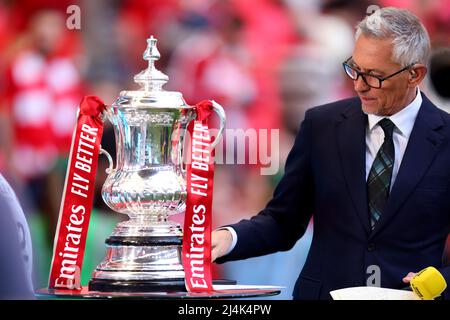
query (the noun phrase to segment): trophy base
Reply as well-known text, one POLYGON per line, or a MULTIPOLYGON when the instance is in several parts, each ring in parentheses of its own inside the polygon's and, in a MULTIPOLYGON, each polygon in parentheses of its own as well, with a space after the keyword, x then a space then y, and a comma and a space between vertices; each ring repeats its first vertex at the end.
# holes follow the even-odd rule
POLYGON ((101 262, 93 272, 93 276, 88 287, 90 291, 107 292, 185 292, 184 273, 181 256, 182 246, 182 237, 174 236, 122 236, 112 235, 105 241, 107 245, 107 251, 105 259, 101 262))
POLYGON ((118 280, 96 279, 92 279, 89 283, 89 291, 108 292, 186 292, 185 284, 184 279, 180 279, 146 280, 118 280))
MULTIPOLYGON (((106 292, 127 292, 131 293, 142 292, 168 292, 166 293, 175 292, 187 292, 184 281, 184 279, 144 280, 115 280, 97 279, 93 279, 89 282, 88 289, 89 291, 106 292)), ((214 285, 236 285, 237 281, 226 279, 216 279, 212 281, 214 285)))

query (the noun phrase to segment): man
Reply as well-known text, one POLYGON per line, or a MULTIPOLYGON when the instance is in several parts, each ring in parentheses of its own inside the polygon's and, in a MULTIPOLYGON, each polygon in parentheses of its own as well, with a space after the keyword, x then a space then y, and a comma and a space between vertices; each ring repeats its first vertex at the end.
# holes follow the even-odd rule
POLYGON ((0 299, 33 299, 32 268, 32 248, 30 232, 28 226, 25 216, 14 192, 4 177, 0 173, 0 299))
POLYGON ((418 19, 406 10, 384 7, 363 20, 358 26, 353 54, 344 64, 345 71, 353 81, 357 97, 314 108, 307 112, 293 147, 287 159, 284 176, 275 190, 273 198, 257 216, 226 228, 214 231, 212 237, 212 258, 219 263, 289 250, 304 233, 311 215, 314 219, 314 234, 308 257, 296 283, 293 294, 294 299, 331 299, 329 291, 352 286, 376 285, 399 289, 406 286, 413 274, 428 266, 435 266, 450 284, 450 267, 442 266, 442 256, 450 225, 450 115, 434 106, 418 88, 427 73, 426 65, 430 48, 428 34, 418 19), (379 267, 380 283, 370 283, 371 272, 379 267))

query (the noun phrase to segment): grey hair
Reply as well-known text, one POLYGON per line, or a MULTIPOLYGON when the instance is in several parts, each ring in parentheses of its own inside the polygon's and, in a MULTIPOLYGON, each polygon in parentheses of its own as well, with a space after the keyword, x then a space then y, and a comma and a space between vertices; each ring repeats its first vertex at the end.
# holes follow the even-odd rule
POLYGON ((386 7, 375 11, 372 15, 368 16, 358 24, 356 32, 356 40, 361 34, 378 39, 392 39, 393 47, 392 57, 393 61, 405 67, 414 63, 418 63, 427 64, 430 53, 430 41, 428 33, 423 25, 417 17, 407 10, 391 7, 386 7))

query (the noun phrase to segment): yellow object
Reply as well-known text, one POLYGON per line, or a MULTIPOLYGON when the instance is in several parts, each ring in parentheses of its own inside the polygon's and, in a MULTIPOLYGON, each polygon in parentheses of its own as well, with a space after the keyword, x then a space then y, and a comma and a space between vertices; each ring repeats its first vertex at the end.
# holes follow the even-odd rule
POLYGON ((447 285, 445 279, 437 269, 433 267, 427 267, 419 272, 414 276, 410 282, 410 285, 413 291, 423 300, 432 300, 439 296, 446 289, 447 285))

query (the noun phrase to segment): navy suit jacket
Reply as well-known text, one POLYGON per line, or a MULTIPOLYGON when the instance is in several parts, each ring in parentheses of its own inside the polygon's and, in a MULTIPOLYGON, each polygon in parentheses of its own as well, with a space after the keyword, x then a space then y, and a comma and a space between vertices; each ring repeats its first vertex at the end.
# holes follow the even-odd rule
MULTIPOLYGON (((287 159, 284 176, 276 188, 272 199, 260 213, 249 220, 243 220, 232 226, 237 232, 238 240, 234 249, 227 255, 217 260, 218 263, 258 256, 291 249, 304 234, 311 216, 314 220, 314 234, 306 262, 302 270, 292 270, 300 273, 293 292, 294 299, 331 299, 330 291, 351 286, 365 286, 372 272, 369 266, 379 266, 382 287, 399 289, 405 287, 402 278, 409 272, 417 272, 428 266, 434 266, 442 273, 450 286, 450 267, 443 266, 442 260, 445 244, 450 228, 450 115, 436 107, 422 94, 423 100, 385 210, 373 231, 370 230, 366 183, 365 154, 366 149, 365 136, 367 117, 362 111, 359 98, 352 98, 313 108, 307 111, 292 149, 287 159)), ((448 297, 448 288, 443 295, 448 297)))

